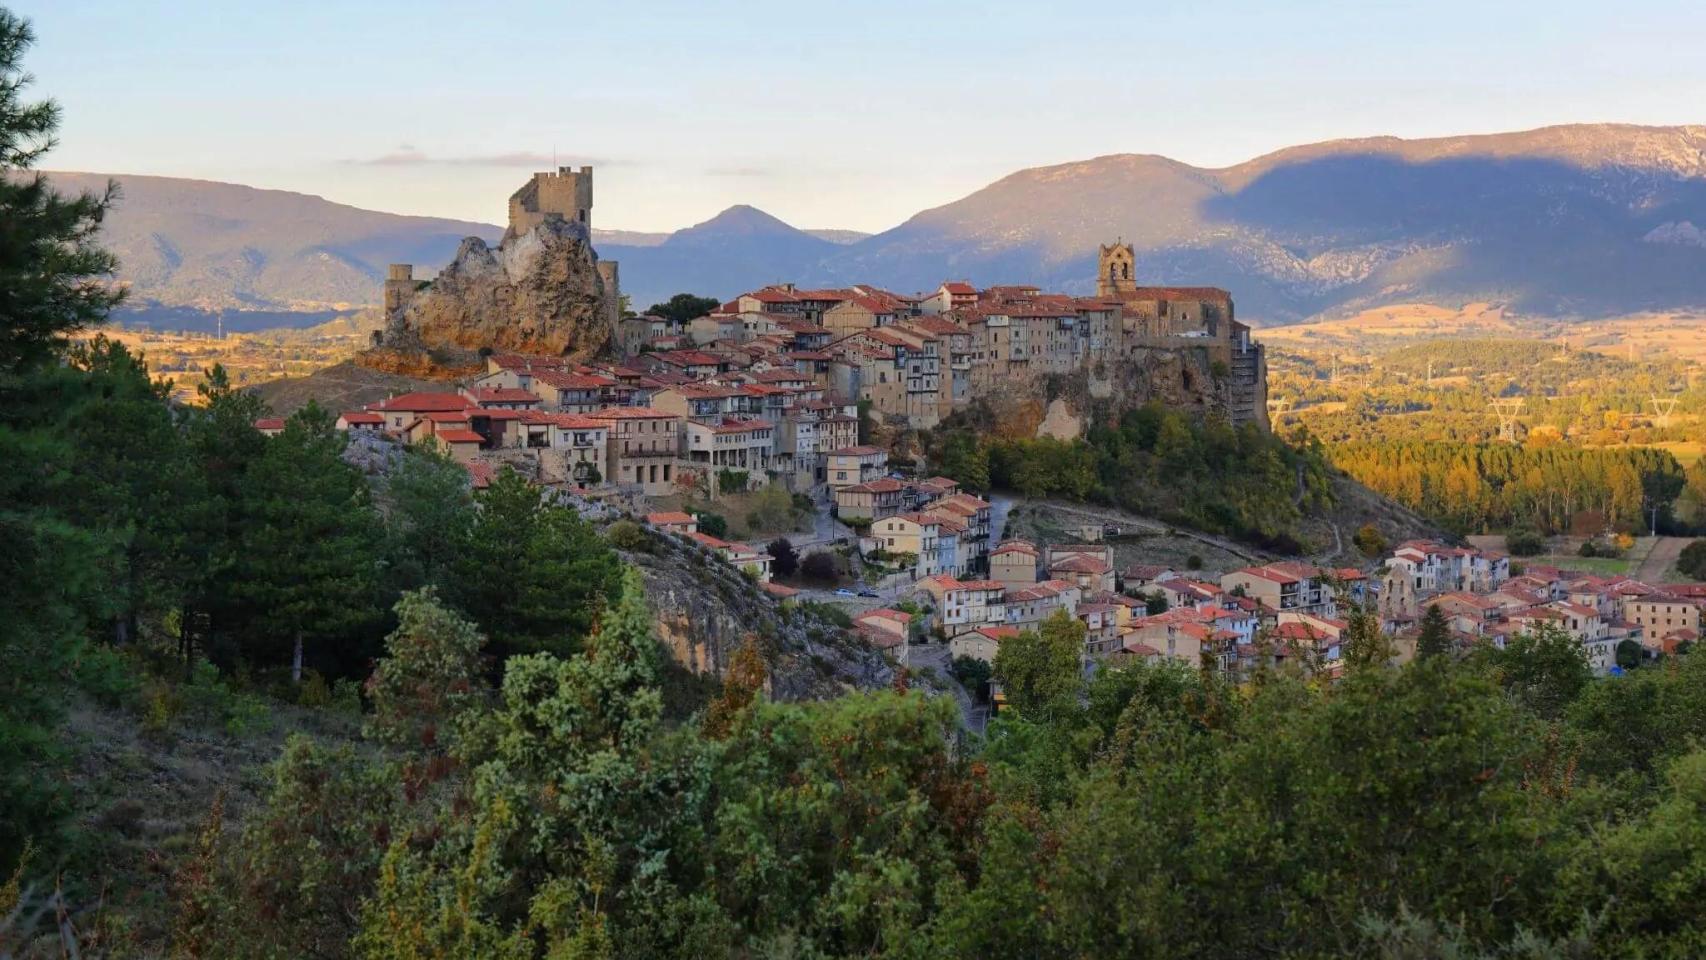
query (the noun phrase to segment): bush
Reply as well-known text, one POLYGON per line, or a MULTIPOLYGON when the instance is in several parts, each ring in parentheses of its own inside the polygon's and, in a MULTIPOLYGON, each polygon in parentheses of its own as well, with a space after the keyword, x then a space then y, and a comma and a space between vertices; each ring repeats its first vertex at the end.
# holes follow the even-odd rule
POLYGON ((1535 556, 1544 553, 1546 549, 1546 540, 1537 530, 1529 529, 1512 530, 1506 537, 1506 550, 1513 556, 1535 556))
POLYGON ((720 538, 726 537, 728 532, 727 521, 722 515, 706 511, 694 514, 696 518, 699 532, 703 533, 709 536, 720 538))
POLYGON ((1384 554, 1389 546, 1388 541, 1374 524, 1370 523, 1359 528, 1353 537, 1353 543, 1364 555, 1372 558, 1384 554))
POLYGON ((631 552, 650 552, 653 543, 646 530, 634 521, 623 519, 610 524, 606 531, 606 539, 613 548, 631 552))
POLYGON ((1681 551, 1676 565, 1679 572, 1695 580, 1706 580, 1706 539, 1698 539, 1687 546, 1681 551))
POLYGON ((1602 555, 1602 552, 1593 540, 1586 540, 1580 546, 1577 552, 1578 556, 1585 558, 1594 558, 1602 555))
POLYGON ((834 554, 819 550, 808 554, 800 564, 801 577, 809 581, 822 584, 833 583, 840 578, 840 565, 834 554))
POLYGON ((1203 558, 1199 555, 1194 553, 1187 556, 1185 567, 1190 570, 1201 570, 1204 564, 1203 558))
POLYGON ((305 673, 297 698, 299 704, 305 707, 322 708, 330 705, 332 698, 331 687, 318 671, 310 670, 305 673))
POLYGON ((992 669, 989 663, 977 658, 962 655, 953 659, 950 670, 955 679, 981 702, 987 697, 987 684, 992 674, 992 669))
POLYGON ((81 651, 75 664, 75 674, 77 685, 97 701, 107 706, 118 707, 136 702, 141 688, 139 666, 133 658, 114 648, 103 644, 88 644, 81 651))
POLYGON ((779 537, 768 544, 766 551, 772 558, 772 570, 775 576, 786 578, 791 578, 799 570, 799 559, 790 541, 784 537, 779 537))

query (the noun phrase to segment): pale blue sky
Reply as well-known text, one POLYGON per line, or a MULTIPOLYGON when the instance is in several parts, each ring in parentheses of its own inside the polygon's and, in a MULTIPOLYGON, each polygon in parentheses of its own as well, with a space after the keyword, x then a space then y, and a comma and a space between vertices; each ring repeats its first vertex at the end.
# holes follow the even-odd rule
POLYGON ((1161 153, 1196 165, 1227 165, 1291 143, 1376 134, 1427 136, 1599 120, 1662 124, 1706 122, 1706 1, 1365 2, 1186 0, 1165 3, 864 2, 613 0, 591 3, 414 2, 173 3, 141 0, 0 0, 34 21, 40 38, 28 64, 67 116, 50 168, 199 177, 307 192, 374 209, 501 222, 506 195, 552 155, 597 163, 597 226, 664 230, 703 220, 732 203, 750 202, 800 226, 884 230, 920 209, 948 202, 1019 168, 1122 152, 1161 153))

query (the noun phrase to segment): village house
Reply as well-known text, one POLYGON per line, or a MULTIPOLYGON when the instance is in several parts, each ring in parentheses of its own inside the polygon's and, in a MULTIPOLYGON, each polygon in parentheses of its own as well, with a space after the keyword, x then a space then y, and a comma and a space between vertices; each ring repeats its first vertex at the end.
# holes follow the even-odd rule
POLYGON ((696 530, 685 535, 688 539, 713 552, 745 574, 762 583, 768 583, 771 578, 772 556, 748 544, 726 541, 696 530))
POLYGON ((1290 561, 1244 568, 1221 576, 1220 588, 1229 593, 1238 592, 1280 612, 1291 611, 1322 613, 1332 617, 1335 609, 1335 600, 1330 587, 1318 569, 1307 564, 1290 561))
POLYGON ((1115 589, 1115 578, 1112 565, 1113 555, 1111 546, 1092 544, 1051 545, 1047 548, 1045 561, 1049 578, 1073 581, 1085 594, 1111 592, 1115 589))
POLYGON ((902 501, 905 485, 898 481, 884 477, 865 483, 834 489, 833 495, 838 518, 844 523, 861 525, 897 515, 902 511, 902 501))
POLYGON ((608 431, 605 477, 611 484, 636 488, 648 496, 661 496, 676 492, 673 471, 677 466, 681 418, 673 414, 645 407, 609 407, 587 414, 589 419, 605 423, 608 431))
POLYGON ((951 657, 968 657, 992 664, 999 650, 1001 642, 1019 634, 1019 628, 1005 625, 993 625, 981 627, 955 635, 949 642, 949 653, 951 657))
POLYGON ((336 429, 353 433, 378 433, 384 428, 385 420, 381 414, 367 411, 347 411, 340 414, 335 424, 336 429))
POLYGON ((876 446, 854 446, 829 451, 825 456, 827 482, 831 489, 869 482, 887 474, 887 452, 876 446))
POLYGON ((989 553, 991 578, 1004 584, 1010 589, 1022 589, 1036 584, 1038 580, 1039 550, 1029 542, 1018 540, 1006 540, 989 553))
POLYGON ((1006 599, 1007 624, 1022 627, 1034 627, 1058 610, 1064 609, 1069 617, 1074 615, 1082 594, 1076 585, 1066 581, 1046 580, 1030 587, 1008 592, 1006 599))
POLYGON ((650 513, 645 516, 646 523, 662 533, 681 535, 698 533, 697 518, 685 512, 673 511, 650 513))

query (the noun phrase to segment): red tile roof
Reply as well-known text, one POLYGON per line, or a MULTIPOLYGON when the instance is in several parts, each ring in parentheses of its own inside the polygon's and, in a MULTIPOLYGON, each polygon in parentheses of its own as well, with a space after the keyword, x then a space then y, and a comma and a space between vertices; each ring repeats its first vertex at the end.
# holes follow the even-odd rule
POLYGON ((433 412, 460 411, 470 406, 470 401, 461 394, 433 392, 412 392, 399 395, 378 403, 369 405, 368 410, 424 413, 433 412))
POLYGON ((479 443, 484 442, 484 438, 479 434, 471 430, 460 430, 452 429, 437 431, 436 436, 443 441, 454 444, 467 443, 479 443))

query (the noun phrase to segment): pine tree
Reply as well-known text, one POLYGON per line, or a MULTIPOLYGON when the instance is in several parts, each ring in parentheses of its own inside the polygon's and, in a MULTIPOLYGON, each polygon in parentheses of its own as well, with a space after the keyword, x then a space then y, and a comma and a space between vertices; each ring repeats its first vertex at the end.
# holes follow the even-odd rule
POLYGON ((1436 604, 1430 604, 1423 617, 1416 645, 1416 654, 1419 658, 1445 655, 1451 653, 1454 647, 1450 626, 1441 608, 1436 604))
POLYGON ((8 875, 28 836, 47 840, 64 808, 61 781, 53 770, 62 757, 54 738, 62 703, 61 686, 93 619, 115 609, 105 575, 122 549, 109 532, 82 526, 62 508, 76 496, 77 448, 62 430, 63 412, 41 406, 67 383, 67 373, 56 367, 67 334, 101 322, 120 295, 106 282, 115 260, 95 244, 100 218, 116 193, 67 199, 56 194, 41 175, 27 172, 52 145, 60 110, 50 101, 25 103, 22 58, 34 39, 28 23, 0 8, 0 465, 0 541, 5 544, 0 566, 0 788, 0 875, 8 875))

